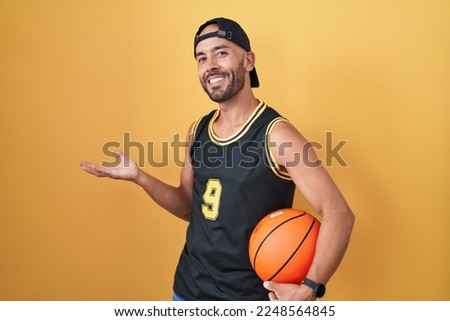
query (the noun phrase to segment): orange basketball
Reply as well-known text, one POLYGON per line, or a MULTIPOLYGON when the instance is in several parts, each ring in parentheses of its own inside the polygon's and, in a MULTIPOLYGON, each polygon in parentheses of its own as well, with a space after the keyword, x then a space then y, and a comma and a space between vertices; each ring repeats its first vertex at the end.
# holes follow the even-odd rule
POLYGON ((320 226, 320 222, 312 215, 300 210, 290 208, 286 208, 272 212, 265 216, 257 225, 254 229, 250 238, 249 245, 249 255, 253 269, 263 281, 272 281, 280 283, 291 283, 300 284, 305 277, 310 267, 314 256, 317 238, 320 226))

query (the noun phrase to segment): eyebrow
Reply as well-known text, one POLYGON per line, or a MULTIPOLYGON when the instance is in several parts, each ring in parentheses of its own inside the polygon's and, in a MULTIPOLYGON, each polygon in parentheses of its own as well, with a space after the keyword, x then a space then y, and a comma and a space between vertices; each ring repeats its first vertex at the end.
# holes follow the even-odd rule
MULTIPOLYGON (((226 45, 220 45, 218 46, 217 46, 211 49, 210 51, 212 52, 222 49, 226 49, 230 47, 226 45)), ((198 56, 205 55, 205 53, 203 52, 199 52, 195 54, 196 59, 198 56)))

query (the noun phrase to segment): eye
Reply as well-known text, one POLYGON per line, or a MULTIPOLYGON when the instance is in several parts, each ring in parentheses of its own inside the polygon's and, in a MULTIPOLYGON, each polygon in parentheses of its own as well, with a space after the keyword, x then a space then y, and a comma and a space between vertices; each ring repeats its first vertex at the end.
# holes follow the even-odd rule
POLYGON ((215 54, 219 57, 225 57, 228 53, 225 51, 219 51, 215 54))
POLYGON ((197 57, 197 61, 198 63, 202 63, 206 61, 206 57, 202 56, 198 56, 200 57, 197 57))

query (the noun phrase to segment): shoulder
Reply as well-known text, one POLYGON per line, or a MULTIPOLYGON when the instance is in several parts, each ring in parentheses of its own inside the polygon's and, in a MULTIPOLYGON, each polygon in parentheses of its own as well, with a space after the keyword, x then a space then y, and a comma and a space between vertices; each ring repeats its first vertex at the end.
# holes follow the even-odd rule
POLYGON ((191 137, 196 137, 196 134, 204 127, 205 127, 214 116, 217 112, 217 108, 213 110, 209 113, 196 119, 189 127, 188 132, 188 136, 191 137))
POLYGON ((268 124, 266 132, 268 139, 272 146, 280 146, 280 144, 284 143, 284 147, 288 145, 285 143, 292 143, 303 145, 307 142, 304 136, 300 132, 287 118, 283 116, 274 108, 268 105, 267 106, 264 113, 267 117, 266 120, 268 124))
POLYGON ((305 144, 307 141, 306 139, 295 126, 285 118, 281 117, 277 119, 274 119, 272 127, 270 131, 270 142, 276 142, 280 143, 285 142, 293 142, 305 144))

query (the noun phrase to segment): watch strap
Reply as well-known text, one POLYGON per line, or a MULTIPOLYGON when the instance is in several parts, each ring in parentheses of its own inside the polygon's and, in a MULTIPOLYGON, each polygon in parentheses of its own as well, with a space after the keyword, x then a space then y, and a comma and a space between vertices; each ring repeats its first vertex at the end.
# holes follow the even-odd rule
POLYGON ((325 293, 325 289, 326 289, 324 284, 314 282, 313 280, 306 278, 305 278, 302 283, 303 284, 311 288, 313 291, 314 296, 318 297, 319 298, 323 297, 323 296, 325 293))

